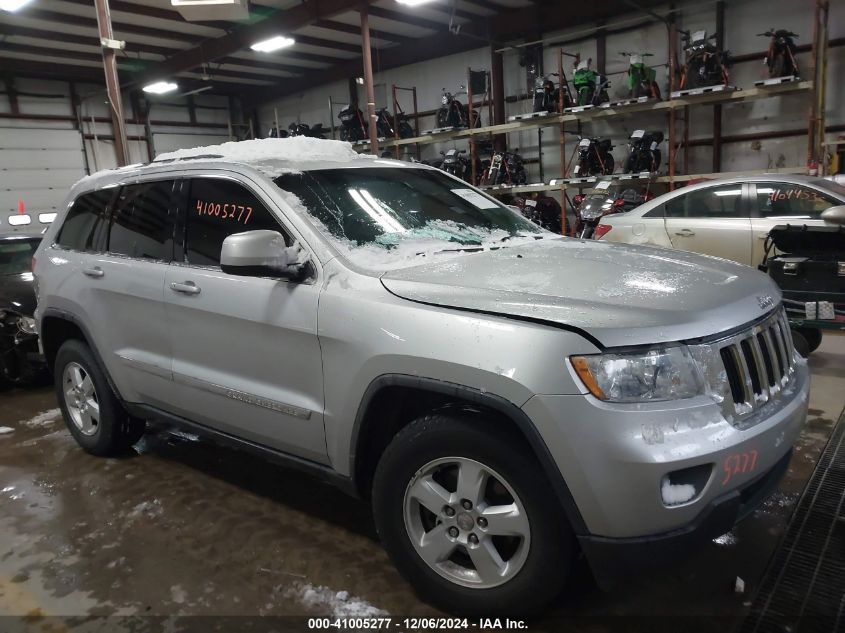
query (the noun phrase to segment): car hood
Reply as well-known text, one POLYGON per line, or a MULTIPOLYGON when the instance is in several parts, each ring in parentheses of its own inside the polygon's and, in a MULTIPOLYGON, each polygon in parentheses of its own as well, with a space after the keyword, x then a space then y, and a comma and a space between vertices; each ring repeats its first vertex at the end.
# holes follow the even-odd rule
POLYGON ((0 276, 0 310, 10 310, 21 314, 25 316, 32 316, 36 307, 36 297, 33 276, 30 272, 17 275, 0 276))
POLYGON ((381 278, 383 285, 396 296, 423 303, 535 320, 581 330, 605 347, 662 343, 711 336, 758 319, 780 302, 780 291, 768 277, 751 268, 725 260, 673 250, 573 239, 553 239, 526 245, 468 254, 441 262, 387 272, 381 278))

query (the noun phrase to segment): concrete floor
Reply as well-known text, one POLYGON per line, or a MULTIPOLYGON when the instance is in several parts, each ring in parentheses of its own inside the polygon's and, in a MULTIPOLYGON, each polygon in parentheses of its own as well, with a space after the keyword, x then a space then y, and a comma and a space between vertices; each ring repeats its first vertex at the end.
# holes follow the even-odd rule
MULTIPOLYGON (((165 434, 145 437, 137 447, 139 454, 118 459, 93 458, 78 449, 61 420, 51 388, 0 391, 0 423, 15 430, 0 437, 0 613, 3 630, 159 630, 165 617, 172 630, 236 630, 260 628, 271 621, 280 630, 305 627, 304 620, 230 620, 218 616, 363 615, 437 615, 433 609, 418 601, 379 547, 367 506, 304 476, 192 438, 165 434), (186 615, 216 618, 179 618, 186 615)), ((728 630, 743 612, 835 421, 845 405, 845 336, 828 335, 811 360, 813 379, 809 419, 783 484, 758 512, 727 535, 669 569, 647 571, 609 593, 599 593, 584 570, 578 571, 569 591, 543 617, 529 623, 530 631, 591 630, 678 630, 680 617, 686 631, 728 630), (733 592, 737 576, 747 584, 744 595, 733 592)))

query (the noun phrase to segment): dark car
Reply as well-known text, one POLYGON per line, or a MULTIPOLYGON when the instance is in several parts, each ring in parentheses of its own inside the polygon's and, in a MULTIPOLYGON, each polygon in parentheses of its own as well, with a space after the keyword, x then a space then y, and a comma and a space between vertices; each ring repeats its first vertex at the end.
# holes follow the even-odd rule
POLYGON ((41 235, 17 234, 0 235, 0 378, 16 383, 30 383, 36 381, 45 371, 44 359, 39 352, 34 312, 36 305, 36 297, 31 269, 32 258, 41 240, 41 235))

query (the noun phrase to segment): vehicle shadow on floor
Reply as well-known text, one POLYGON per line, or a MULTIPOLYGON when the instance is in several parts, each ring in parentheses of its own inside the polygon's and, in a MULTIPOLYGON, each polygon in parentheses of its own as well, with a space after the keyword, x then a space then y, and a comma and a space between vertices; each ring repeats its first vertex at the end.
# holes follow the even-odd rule
POLYGON ((237 450, 188 433, 172 432, 165 427, 153 427, 124 459, 130 459, 151 454, 189 467, 201 473, 265 498, 277 504, 306 513, 336 526, 378 542, 378 537, 372 519, 369 503, 351 496, 331 485, 293 468, 277 464, 245 451, 237 450))

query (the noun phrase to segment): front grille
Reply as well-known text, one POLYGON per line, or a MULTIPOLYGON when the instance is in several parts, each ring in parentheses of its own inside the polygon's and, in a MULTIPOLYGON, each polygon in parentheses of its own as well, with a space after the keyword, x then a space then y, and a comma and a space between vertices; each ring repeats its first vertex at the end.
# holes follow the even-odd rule
POLYGON ((730 390, 735 415, 744 416, 753 412, 782 390, 790 381, 794 372, 793 346, 791 336, 784 312, 780 310, 764 321, 741 333, 719 343, 719 354, 722 360, 730 390))

